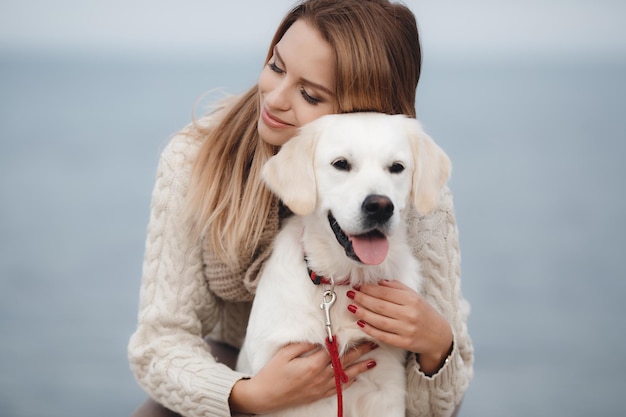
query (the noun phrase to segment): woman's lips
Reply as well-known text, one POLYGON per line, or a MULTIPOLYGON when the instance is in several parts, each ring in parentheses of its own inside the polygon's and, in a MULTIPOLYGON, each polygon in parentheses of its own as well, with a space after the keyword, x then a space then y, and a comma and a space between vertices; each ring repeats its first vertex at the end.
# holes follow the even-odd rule
POLYGON ((263 108, 261 113, 261 117, 264 123, 268 126, 272 128, 282 128, 291 127, 294 126, 281 120, 272 115, 268 112, 266 108, 263 108))

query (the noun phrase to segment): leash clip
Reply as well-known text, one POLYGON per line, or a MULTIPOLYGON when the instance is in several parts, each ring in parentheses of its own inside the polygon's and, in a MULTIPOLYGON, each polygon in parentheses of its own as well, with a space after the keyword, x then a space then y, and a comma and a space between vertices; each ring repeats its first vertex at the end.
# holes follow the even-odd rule
POLYGON ((321 309, 324 310, 325 318, 325 325, 329 341, 332 343, 333 341, 332 326, 331 320, 330 311, 335 302, 337 297, 334 288, 334 279, 330 278, 331 283, 330 288, 324 291, 322 298, 322 302, 320 306, 321 309))

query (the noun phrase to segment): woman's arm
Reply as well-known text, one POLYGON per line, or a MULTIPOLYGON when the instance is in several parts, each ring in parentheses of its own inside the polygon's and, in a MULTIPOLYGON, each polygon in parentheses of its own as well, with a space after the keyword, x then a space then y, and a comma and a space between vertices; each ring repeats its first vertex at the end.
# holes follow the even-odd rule
POLYGON ((202 269, 203 264, 200 245, 190 239, 183 212, 189 174, 197 147, 192 138, 181 134, 173 139, 162 154, 153 193, 150 220, 147 237, 140 297, 138 326, 129 343, 128 350, 130 364, 140 386, 153 398, 170 409, 187 416, 230 416, 228 397, 235 382, 244 376, 215 361, 202 336, 218 321, 219 303, 207 288, 202 269))
POLYGON ((451 193, 447 188, 442 195, 442 200, 439 208, 429 215, 418 219, 413 226, 415 242, 415 252, 421 263, 424 277, 423 296, 449 323, 453 334, 453 343, 452 350, 440 370, 430 377, 424 373, 416 355, 411 355, 407 364, 408 388, 410 393, 408 403, 408 416, 450 416, 461 401, 473 375, 473 346, 467 328, 467 321, 469 313, 469 306, 462 296, 460 274, 460 251, 458 233, 451 193))

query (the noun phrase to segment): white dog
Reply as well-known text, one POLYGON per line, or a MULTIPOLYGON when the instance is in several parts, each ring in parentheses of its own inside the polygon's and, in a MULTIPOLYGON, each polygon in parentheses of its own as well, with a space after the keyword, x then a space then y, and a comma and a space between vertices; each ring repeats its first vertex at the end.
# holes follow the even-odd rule
MULTIPOLYGON (((281 347, 292 342, 311 342, 323 345, 329 336, 337 341, 340 354, 370 338, 357 326, 355 316, 348 311, 347 285, 375 283, 384 278, 396 279, 418 291, 420 287, 420 268, 406 240, 405 216, 411 204, 423 215, 436 207, 442 189, 450 174, 449 158, 423 131, 418 121, 404 116, 373 113, 353 113, 324 116, 305 126, 268 161, 262 173, 265 182, 295 215, 285 222, 275 241, 272 255, 266 264, 255 296, 245 341, 239 356, 237 370, 255 375, 281 347), (309 270, 328 279, 318 286, 312 282, 309 270), (324 302, 333 306, 324 311, 324 302), (334 280, 334 288, 327 283, 334 280)), ((377 342, 381 346, 365 357, 376 360, 376 367, 360 375, 353 385, 343 393, 344 416, 400 417, 405 415, 405 351, 377 342)), ((277 416, 331 416, 337 413, 337 395, 311 404, 273 414, 277 416)))

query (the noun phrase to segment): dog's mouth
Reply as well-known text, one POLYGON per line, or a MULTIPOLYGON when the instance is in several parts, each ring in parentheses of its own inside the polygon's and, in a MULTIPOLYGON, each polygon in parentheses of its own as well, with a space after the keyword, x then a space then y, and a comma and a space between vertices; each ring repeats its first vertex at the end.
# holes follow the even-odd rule
POLYGON ((377 265, 383 262, 387 255, 389 248, 389 243, 385 235, 377 229, 372 230, 366 233, 358 235, 349 235, 344 232, 330 211, 328 217, 329 223, 339 244, 344 248, 346 255, 350 258, 367 265, 377 265))

